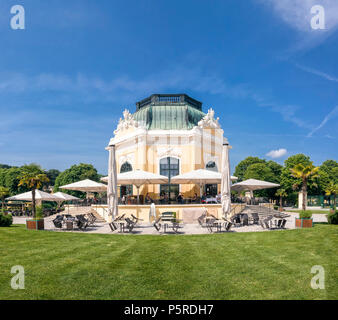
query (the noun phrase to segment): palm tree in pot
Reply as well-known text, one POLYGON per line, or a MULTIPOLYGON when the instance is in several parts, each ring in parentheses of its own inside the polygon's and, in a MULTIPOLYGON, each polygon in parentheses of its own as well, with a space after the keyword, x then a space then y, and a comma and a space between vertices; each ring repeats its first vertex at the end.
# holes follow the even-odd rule
POLYGON ((319 167, 315 167, 312 163, 309 165, 304 166, 303 164, 299 163, 292 168, 290 169, 293 177, 301 179, 302 202, 302 210, 305 211, 306 209, 306 198, 308 182, 309 178, 314 178, 318 177, 318 173, 319 167))
POLYGON ((283 211, 283 198, 287 197, 288 194, 287 193, 285 189, 279 189, 277 190, 275 195, 280 198, 279 203, 280 207, 280 211, 283 211))
POLYGON ((23 186, 24 185, 28 187, 32 192, 32 208, 33 218, 36 218, 36 200, 35 198, 36 190, 41 188, 42 187, 44 183, 49 182, 49 180, 46 174, 37 166, 28 166, 28 168, 23 170, 21 177, 20 176, 19 186, 23 186))
POLYGON ((334 197, 332 211, 335 211, 336 209, 336 196, 338 192, 338 184, 336 184, 332 181, 331 181, 325 190, 326 195, 329 196, 333 195, 334 197))

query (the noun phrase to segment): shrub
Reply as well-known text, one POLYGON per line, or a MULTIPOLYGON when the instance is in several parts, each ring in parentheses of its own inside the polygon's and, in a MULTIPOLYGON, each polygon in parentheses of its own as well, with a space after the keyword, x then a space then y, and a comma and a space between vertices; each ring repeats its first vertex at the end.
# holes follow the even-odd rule
POLYGON ((12 225, 13 221, 12 215, 8 214, 10 215, 3 215, 1 212, 0 214, 0 227, 8 227, 12 225))
POLYGON ((302 210, 301 212, 300 210, 299 217, 299 218, 304 219, 308 219, 312 218, 312 212, 308 210, 302 210))
POLYGON ((41 206, 37 206, 36 209, 36 219, 40 219, 43 218, 43 207, 41 206))
POLYGON ((335 210, 335 212, 331 212, 327 215, 328 223, 331 224, 338 224, 338 210, 335 210))

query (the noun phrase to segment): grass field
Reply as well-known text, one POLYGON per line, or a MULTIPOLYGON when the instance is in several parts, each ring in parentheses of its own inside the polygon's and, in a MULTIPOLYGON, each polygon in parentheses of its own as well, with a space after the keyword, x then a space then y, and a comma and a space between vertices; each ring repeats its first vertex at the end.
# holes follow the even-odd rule
POLYGON ((9 228, 0 228, 0 299, 338 299, 338 226, 316 223, 313 229, 248 233, 214 234, 210 235, 162 236, 107 235, 37 231, 27 231, 24 226, 15 225, 9 228), (22 265, 25 269, 25 290, 14 290, 10 288, 11 267, 15 265, 22 265), (315 275, 310 272, 313 265, 322 265, 325 269, 325 290, 313 290, 310 286, 311 278, 315 275))
MULTIPOLYGON (((307 209, 307 211, 309 211, 313 214, 329 214, 330 210, 329 212, 329 209, 325 210, 327 209, 323 210, 311 210, 307 209)), ((290 212, 296 212, 298 213, 302 211, 303 210, 296 209, 287 210, 290 212)))

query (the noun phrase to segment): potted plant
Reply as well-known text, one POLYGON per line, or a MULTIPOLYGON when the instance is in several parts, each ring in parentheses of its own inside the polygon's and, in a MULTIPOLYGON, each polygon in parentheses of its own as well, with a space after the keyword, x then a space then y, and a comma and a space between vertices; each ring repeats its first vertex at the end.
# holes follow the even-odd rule
POLYGON ((31 219, 27 219, 26 221, 26 225, 27 229, 36 230, 44 230, 44 225, 43 210, 42 206, 37 206, 35 212, 35 217, 31 219))
POLYGON ((287 194, 285 189, 278 189, 276 193, 276 196, 280 197, 279 204, 279 211, 282 212, 283 210, 283 197, 287 197, 287 194))
POLYGON ((36 189, 40 189, 44 183, 48 182, 49 180, 46 174, 44 174, 40 167, 36 165, 29 165, 24 169, 20 178, 19 186, 27 185, 26 186, 31 189, 32 193, 32 209, 33 219, 27 219, 26 224, 27 229, 42 230, 44 229, 44 225, 42 209, 38 209, 38 216, 37 212, 35 195, 36 189))
POLYGON ((312 211, 303 210, 299 212, 299 218, 295 218, 295 226, 298 228, 308 228, 313 227, 312 211))
POLYGON ((290 170, 293 177, 301 179, 300 183, 295 183, 293 188, 297 188, 301 183, 302 201, 302 210, 306 212, 306 199, 308 180, 311 178, 316 178, 318 177, 318 173, 319 167, 315 167, 312 163, 310 165, 304 166, 304 165, 300 163, 291 168, 290 170))
POLYGON ((332 181, 331 181, 325 190, 326 195, 329 196, 333 195, 334 199, 333 200, 333 205, 330 210, 330 213, 333 214, 335 213, 336 209, 336 196, 338 192, 338 184, 336 184, 332 181))

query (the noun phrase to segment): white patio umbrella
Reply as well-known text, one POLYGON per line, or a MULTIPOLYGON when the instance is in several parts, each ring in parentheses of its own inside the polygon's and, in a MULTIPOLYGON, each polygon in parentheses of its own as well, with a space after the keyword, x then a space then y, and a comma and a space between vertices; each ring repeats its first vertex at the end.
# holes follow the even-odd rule
POLYGON ((229 145, 224 143, 223 147, 222 160, 222 170, 221 191, 221 195, 222 213, 224 218, 226 218, 229 213, 230 215, 231 207, 231 189, 230 191, 231 185, 230 169, 229 158, 229 145))
POLYGON ((168 177, 161 175, 141 170, 134 170, 136 171, 131 171, 118 174, 117 175, 117 180, 118 184, 122 185, 126 185, 131 184, 136 186, 137 190, 137 201, 139 204, 139 190, 142 185, 147 184, 163 184, 168 183, 168 177))
POLYGON ((203 185, 208 184, 220 184, 221 182, 222 176, 220 172, 211 171, 211 170, 202 169, 198 169, 198 170, 191 171, 180 175, 175 176, 171 178, 171 183, 176 184, 198 184, 200 187, 200 194, 202 197, 203 189, 203 185))
POLYGON ((152 216, 155 222, 156 219, 156 210, 154 202, 153 204, 152 202, 150 206, 149 217, 149 222, 152 216))
POLYGON ((275 188, 280 186, 279 184, 268 182, 260 180, 253 179, 249 179, 232 185, 231 189, 235 191, 241 192, 242 191, 250 191, 252 197, 254 189, 255 190, 259 190, 271 188, 275 188))
MULTIPOLYGON (((47 201, 56 202, 60 200, 60 198, 59 197, 54 195, 54 194, 47 193, 40 190, 35 190, 35 200, 40 201, 47 201)), ((27 201, 32 201, 32 191, 31 191, 24 193, 20 194, 7 198, 6 199, 6 200, 27 201)))
POLYGON ((115 147, 114 145, 107 148, 109 151, 108 175, 107 199, 109 213, 112 217, 114 219, 118 214, 118 206, 117 185, 117 175, 116 164, 115 151, 115 147))
MULTIPOLYGON (((59 197, 59 200, 56 202, 60 203, 58 204, 58 208, 60 208, 62 202, 66 201, 70 201, 79 200, 79 198, 62 192, 56 192, 58 193, 54 193, 53 195, 59 197)), ((69 213, 69 205, 68 207, 68 215, 69 213)))
POLYGON ((80 181, 66 185, 59 187, 61 189, 71 190, 78 191, 86 192, 87 194, 90 192, 103 192, 107 191, 107 185, 93 181, 89 179, 85 179, 85 180, 80 181))
POLYGON ((58 192, 53 194, 53 195, 59 198, 59 201, 70 201, 79 200, 80 198, 73 196, 62 192, 58 192))

